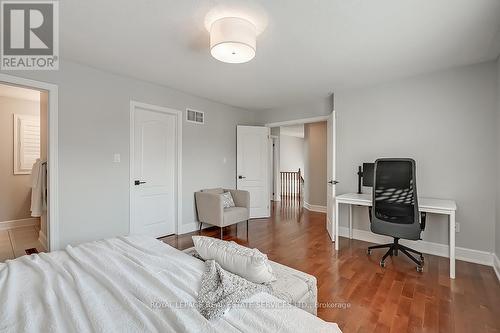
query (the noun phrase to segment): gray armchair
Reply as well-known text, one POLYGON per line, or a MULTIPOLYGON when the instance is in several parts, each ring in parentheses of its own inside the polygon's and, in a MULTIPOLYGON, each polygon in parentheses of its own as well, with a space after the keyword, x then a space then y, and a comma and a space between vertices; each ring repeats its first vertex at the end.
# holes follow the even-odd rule
POLYGON ((220 235, 222 239, 223 227, 239 223, 240 222, 247 221, 247 233, 248 231, 248 224, 250 205, 250 195, 248 191, 217 188, 212 189, 206 189, 195 193, 196 206, 198 215, 198 219, 200 223, 200 233, 204 223, 220 227, 220 235), (221 194, 225 192, 231 192, 236 207, 224 208, 221 194))

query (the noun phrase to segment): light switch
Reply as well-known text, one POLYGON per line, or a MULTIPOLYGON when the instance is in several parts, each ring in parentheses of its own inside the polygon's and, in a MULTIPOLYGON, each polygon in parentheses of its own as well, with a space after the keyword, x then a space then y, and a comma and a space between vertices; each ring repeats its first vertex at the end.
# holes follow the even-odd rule
POLYGON ((120 163, 121 161, 121 155, 119 153, 115 153, 113 156, 113 162, 116 163, 120 163))

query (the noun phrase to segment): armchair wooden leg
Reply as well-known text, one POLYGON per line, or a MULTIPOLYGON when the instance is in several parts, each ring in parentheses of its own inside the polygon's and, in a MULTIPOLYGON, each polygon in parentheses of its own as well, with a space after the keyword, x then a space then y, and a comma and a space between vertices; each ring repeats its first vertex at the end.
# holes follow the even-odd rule
POLYGON ((202 224, 204 223, 200 222, 199 230, 199 234, 201 234, 202 228, 202 224))
POLYGON ((222 241, 223 237, 223 227, 220 227, 220 238, 222 241))
POLYGON ((238 235, 238 223, 236 223, 236 238, 238 235))

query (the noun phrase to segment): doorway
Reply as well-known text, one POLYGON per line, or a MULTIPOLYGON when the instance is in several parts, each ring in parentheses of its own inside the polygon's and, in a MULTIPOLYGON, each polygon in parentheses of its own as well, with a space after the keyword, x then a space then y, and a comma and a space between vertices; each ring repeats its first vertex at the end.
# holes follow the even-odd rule
POLYGON ((331 115, 276 123, 266 124, 266 126, 271 128, 271 134, 277 137, 279 152, 272 155, 272 163, 279 172, 273 172, 274 182, 279 189, 280 195, 275 195, 273 200, 280 201, 281 210, 293 208, 300 211, 302 207, 312 212, 326 213, 325 218, 326 228, 333 240, 335 231, 333 227, 334 223, 335 179, 335 111, 331 115))
MULTIPOLYGON (((58 152, 58 86, 54 84, 8 75, 0 73, 0 84, 4 84, 28 89, 37 90, 42 93, 41 98, 45 98, 47 110, 47 198, 46 217, 47 215, 46 232, 46 250, 51 251, 58 250, 60 246, 59 231, 59 199, 58 152)), ((39 240, 43 243, 43 238, 39 240)))
POLYGON ((142 234, 157 238, 178 233, 182 207, 181 200, 181 182, 182 112, 168 108, 131 101, 130 136, 130 234, 142 234))
POLYGON ((0 262, 33 253, 49 251, 48 234, 49 221, 48 208, 49 196, 50 192, 48 188, 48 167, 49 162, 48 149, 48 113, 49 109, 48 100, 48 91, 25 86, 21 86, 0 82, 0 182, 2 186, 0 190, 0 262))

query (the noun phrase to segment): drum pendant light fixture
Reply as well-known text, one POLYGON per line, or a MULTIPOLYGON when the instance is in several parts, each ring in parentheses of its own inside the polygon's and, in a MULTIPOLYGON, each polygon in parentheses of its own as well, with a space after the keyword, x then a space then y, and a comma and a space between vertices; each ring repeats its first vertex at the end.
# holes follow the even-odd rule
POLYGON ((255 25, 246 19, 235 17, 222 17, 213 22, 210 28, 210 47, 211 55, 218 60, 227 63, 244 63, 254 59, 256 52, 256 41, 257 31, 255 25))

